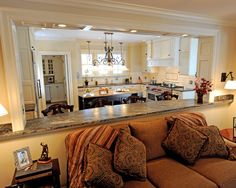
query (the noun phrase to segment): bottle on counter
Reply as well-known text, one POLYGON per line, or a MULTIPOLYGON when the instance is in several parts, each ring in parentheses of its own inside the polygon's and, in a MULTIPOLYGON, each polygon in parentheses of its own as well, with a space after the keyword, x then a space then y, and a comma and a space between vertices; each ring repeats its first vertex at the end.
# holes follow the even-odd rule
POLYGON ((137 82, 138 83, 142 83, 142 80, 140 76, 139 75, 137 82))

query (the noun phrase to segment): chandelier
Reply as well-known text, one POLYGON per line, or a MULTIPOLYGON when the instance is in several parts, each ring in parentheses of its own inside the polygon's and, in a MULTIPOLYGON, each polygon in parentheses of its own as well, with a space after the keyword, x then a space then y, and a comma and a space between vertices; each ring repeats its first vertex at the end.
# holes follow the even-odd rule
POLYGON ((124 66, 125 65, 125 61, 122 56, 122 42, 118 43, 120 44, 120 58, 119 56, 115 57, 117 58, 113 57, 113 51, 114 47, 112 45, 112 37, 113 33, 107 32, 105 32, 105 40, 104 45, 105 56, 104 58, 96 59, 93 60, 93 64, 94 66, 99 65, 106 65, 111 66, 116 65, 120 65, 124 66), (107 39, 107 35, 110 36, 110 43, 108 43, 107 39))

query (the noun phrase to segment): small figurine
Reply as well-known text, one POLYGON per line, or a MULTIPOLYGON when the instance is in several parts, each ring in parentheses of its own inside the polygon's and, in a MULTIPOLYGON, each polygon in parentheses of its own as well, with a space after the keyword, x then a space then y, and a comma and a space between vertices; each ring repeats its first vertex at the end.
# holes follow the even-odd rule
POLYGON ((49 157, 48 156, 49 151, 48 153, 48 148, 47 144, 40 143, 42 144, 39 144, 43 147, 40 159, 37 161, 40 163, 46 163, 51 161, 51 158, 49 157))

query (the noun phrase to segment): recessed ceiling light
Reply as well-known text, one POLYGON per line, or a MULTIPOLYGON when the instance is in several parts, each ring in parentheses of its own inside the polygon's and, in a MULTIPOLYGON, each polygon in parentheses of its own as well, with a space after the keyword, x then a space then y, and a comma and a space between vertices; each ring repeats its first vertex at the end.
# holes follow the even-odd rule
POLYGON ((182 37, 186 37, 190 35, 187 34, 182 34, 182 37))
POLYGON ((133 29, 129 31, 132 33, 136 33, 138 31, 133 29))
POLYGON ((84 31, 88 31, 92 29, 90 28, 94 27, 90 25, 86 25, 82 30, 84 31))
POLYGON ((64 24, 58 24, 58 27, 66 27, 66 25, 64 24))

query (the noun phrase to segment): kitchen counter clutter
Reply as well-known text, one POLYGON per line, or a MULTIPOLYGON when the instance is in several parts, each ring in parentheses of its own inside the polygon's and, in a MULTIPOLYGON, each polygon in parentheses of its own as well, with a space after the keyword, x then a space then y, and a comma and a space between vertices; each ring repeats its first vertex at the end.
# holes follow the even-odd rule
POLYGON ((118 105, 114 106, 108 106, 100 108, 87 109, 85 110, 74 112, 65 113, 56 115, 27 121, 26 128, 22 131, 14 132, 13 133, 9 127, 10 125, 0 127, 0 141, 14 139, 22 137, 44 134, 57 131, 82 127, 94 126, 103 123, 108 123, 146 115, 157 115, 184 110, 190 110, 196 108, 204 108, 208 107, 211 108, 217 105, 225 105, 230 104, 233 100, 226 100, 222 102, 210 103, 198 104, 193 100, 172 100, 168 101, 162 101, 141 103, 127 104, 118 105))

